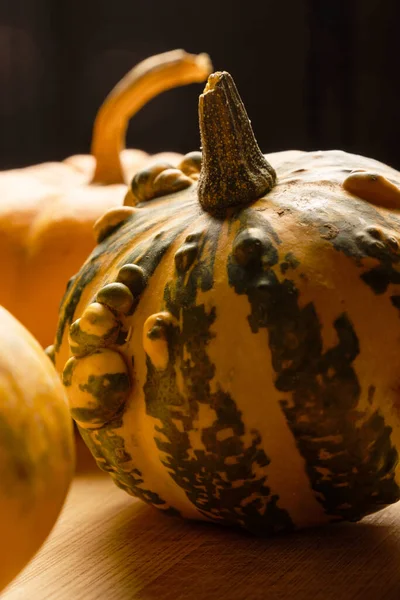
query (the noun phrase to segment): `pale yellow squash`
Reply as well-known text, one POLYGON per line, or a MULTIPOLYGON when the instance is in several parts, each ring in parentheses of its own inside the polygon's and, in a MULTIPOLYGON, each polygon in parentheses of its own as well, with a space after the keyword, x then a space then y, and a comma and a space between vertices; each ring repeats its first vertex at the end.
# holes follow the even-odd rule
POLYGON ((44 541, 54 525, 62 507, 74 472, 74 444, 72 423, 69 413, 65 393, 58 375, 49 359, 37 341, 8 311, 0 306, 0 527, 0 589, 4 588, 29 561, 44 541))

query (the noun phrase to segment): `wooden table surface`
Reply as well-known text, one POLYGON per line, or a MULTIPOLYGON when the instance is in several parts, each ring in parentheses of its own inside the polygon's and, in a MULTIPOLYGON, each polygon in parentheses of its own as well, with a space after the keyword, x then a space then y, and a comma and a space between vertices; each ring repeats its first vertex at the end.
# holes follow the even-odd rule
POLYGON ((204 524, 188 523, 161 514, 121 491, 84 456, 59 521, 41 550, 27 567, 2 595, 2 600, 203 600, 287 600, 307 599, 326 600, 400 600, 400 503, 358 524, 340 525, 280 536, 266 540, 204 524))

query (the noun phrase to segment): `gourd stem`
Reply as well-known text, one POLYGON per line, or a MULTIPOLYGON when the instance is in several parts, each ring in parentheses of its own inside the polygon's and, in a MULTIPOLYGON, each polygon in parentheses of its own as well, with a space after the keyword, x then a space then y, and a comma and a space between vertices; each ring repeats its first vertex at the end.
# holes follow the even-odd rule
POLYGON ((248 204, 260 198, 271 190, 276 180, 276 173, 267 161, 259 148, 244 106, 231 76, 226 72, 218 72, 210 75, 204 91, 199 100, 199 119, 203 156, 198 188, 199 201, 204 210, 217 215, 223 215, 227 208, 248 204))
POLYGON ((93 183, 110 184, 124 182, 124 176, 120 158, 120 154, 125 145, 125 138, 129 119, 145 104, 156 95, 169 89, 191 83, 204 81, 213 68, 207 54, 191 55, 182 50, 175 50, 146 59, 133 68, 114 88, 108 96, 99 110, 94 125, 91 151, 96 160, 96 166, 93 183))

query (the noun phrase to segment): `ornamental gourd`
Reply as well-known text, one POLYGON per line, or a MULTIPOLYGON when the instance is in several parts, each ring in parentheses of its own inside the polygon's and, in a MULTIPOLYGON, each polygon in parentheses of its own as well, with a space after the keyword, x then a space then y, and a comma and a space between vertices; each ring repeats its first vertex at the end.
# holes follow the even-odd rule
POLYGON ((167 513, 231 525, 266 534, 341 520, 354 521, 399 499, 400 408, 398 351, 400 334, 400 173, 374 160, 338 151, 261 153, 231 76, 225 72, 211 75, 199 104, 202 151, 187 155, 177 171, 156 165, 135 175, 123 209, 106 213, 96 224, 99 244, 72 282, 63 301, 53 354, 67 391, 72 415, 98 463, 124 489, 167 513))
POLYGON ((69 279, 80 267, 95 245, 92 229, 95 221, 109 208, 121 205, 126 191, 126 184, 139 167, 161 158, 176 164, 182 156, 173 152, 151 156, 140 150, 123 150, 125 133, 129 118, 155 95, 173 87, 204 80, 211 71, 208 55, 193 55, 177 50, 150 58, 137 65, 112 91, 98 112, 94 127, 91 155, 73 156, 60 163, 46 163, 22 169, 17 169, 0 173, 0 264, 2 279, 0 293, 0 303, 13 313, 45 347, 52 342, 56 329, 59 305, 69 279))
POLYGON ((6 310, 0 307, 0 498, 0 591, 4 588, 28 562, 44 541, 55 523, 64 502, 74 472, 74 444, 72 424, 65 393, 58 374, 39 344, 25 328, 6 310))

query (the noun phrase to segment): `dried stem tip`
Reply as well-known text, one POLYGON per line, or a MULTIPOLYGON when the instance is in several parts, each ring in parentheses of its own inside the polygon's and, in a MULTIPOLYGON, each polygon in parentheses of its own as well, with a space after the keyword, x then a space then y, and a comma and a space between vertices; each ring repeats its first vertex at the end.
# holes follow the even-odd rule
POLYGON ((276 173, 267 161, 259 148, 244 106, 231 76, 226 72, 217 72, 210 76, 199 102, 199 118, 203 158, 198 187, 199 200, 204 210, 216 214, 222 214, 226 208, 248 204, 260 198, 271 190, 276 180, 276 173))

